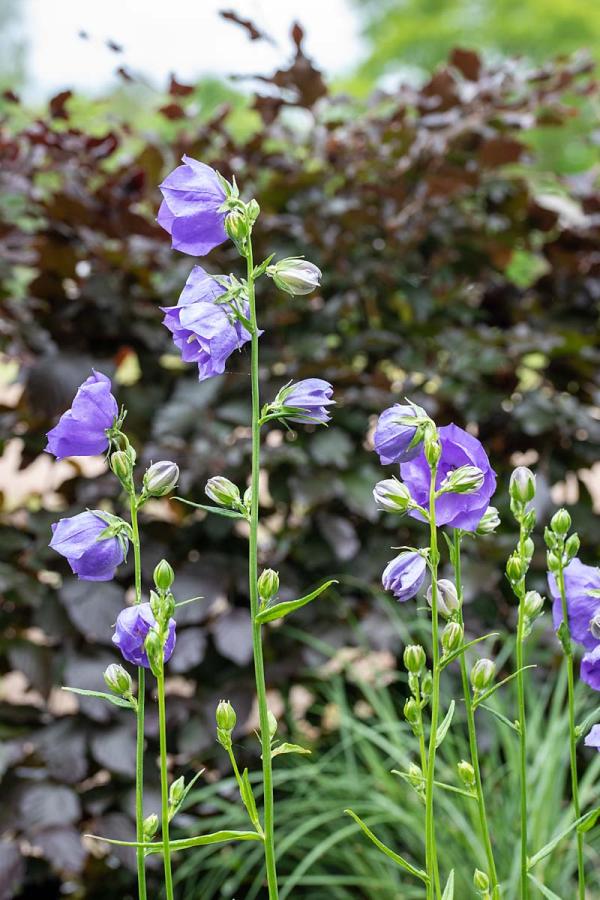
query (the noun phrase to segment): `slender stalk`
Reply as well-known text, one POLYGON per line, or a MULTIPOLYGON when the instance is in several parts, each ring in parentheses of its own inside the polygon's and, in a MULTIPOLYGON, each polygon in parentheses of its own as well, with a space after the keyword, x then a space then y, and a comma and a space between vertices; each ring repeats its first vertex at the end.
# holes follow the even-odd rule
POLYGON ((431 465, 429 501, 430 543, 430 566, 432 583, 431 596, 432 636, 432 691, 430 731, 426 780, 426 821, 425 825, 426 837, 426 870, 429 877, 427 888, 427 898, 441 897, 441 886, 437 858, 434 813, 434 785, 436 748, 440 698, 440 664, 438 596, 437 585, 439 554, 437 543, 437 534, 435 501, 437 465, 431 465))
POLYGON ((277 900, 278 892, 274 840, 274 805, 272 775, 271 742, 269 726, 264 668, 261 626, 256 620, 259 604, 257 583, 258 575, 259 480, 260 476, 260 411, 259 356, 259 341, 253 268, 254 270, 252 242, 249 235, 246 245, 247 283, 251 331, 251 369, 252 425, 251 498, 249 549, 249 587, 254 665, 262 751, 263 786, 264 794, 264 848, 269 900, 277 900))
MULTIPOLYGON (((526 900, 529 896, 527 859, 528 855, 528 820, 527 797, 527 746, 526 723, 525 690, 523 667, 524 663, 525 617, 524 613, 525 575, 518 584, 518 596, 519 602, 516 647, 517 685, 519 728, 519 759, 520 781, 520 894, 521 900, 526 900)), ((520 559, 525 560, 525 549, 526 531, 521 521, 520 525, 519 548, 520 559)))
POLYGON ((160 765, 161 795, 161 830, 163 853, 165 882, 166 900, 173 900, 174 896, 171 866, 171 855, 169 833, 169 791, 167 765, 166 712, 164 671, 162 665, 157 676, 157 685, 159 721, 160 765))
MULTIPOLYGON (((143 827, 144 819, 143 793, 144 789, 144 730, 145 708, 145 671, 144 667, 138 667, 137 672, 138 689, 137 696, 136 730, 136 776, 135 797, 136 819, 136 842, 144 842, 144 831, 143 827)), ((136 603, 140 603, 142 598, 141 581, 141 555, 138 518, 138 501, 132 484, 129 492, 130 496, 130 513, 132 532, 132 542, 134 558, 135 586, 136 603)), ((145 868, 145 857, 143 847, 138 847, 136 851, 136 858, 139 900, 146 900, 147 896, 145 868)))
MULTIPOLYGON (((572 795, 575 819, 579 818, 581 814, 577 765, 577 742, 575 718, 574 680, 573 663, 573 654, 570 631, 564 576, 564 569, 561 561, 558 570, 558 585, 560 593, 565 635, 565 639, 563 642, 567 672, 570 762, 572 795)), ((578 892, 579 900, 585 900, 586 893, 585 880, 584 849, 584 835, 576 830, 577 848, 578 874, 578 892)))
MULTIPOLYGON (((465 654, 461 653, 459 659, 466 714, 471 762, 475 775, 475 781, 480 828, 486 854, 491 885, 491 900, 500 900, 501 895, 498 880, 488 823, 481 776, 475 720, 465 654)), ((454 529, 454 563, 455 583, 459 601, 459 623, 464 627, 463 614, 462 610, 463 596, 461 562, 461 535, 459 529, 454 529)))

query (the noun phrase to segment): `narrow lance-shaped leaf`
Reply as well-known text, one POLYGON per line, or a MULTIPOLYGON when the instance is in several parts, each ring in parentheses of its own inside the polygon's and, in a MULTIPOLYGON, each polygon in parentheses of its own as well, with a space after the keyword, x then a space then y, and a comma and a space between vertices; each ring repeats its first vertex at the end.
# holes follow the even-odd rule
POLYGON ((444 739, 448 731, 454 714, 455 706, 455 701, 452 700, 443 721, 438 729, 436 737, 436 749, 440 746, 444 739))
POLYGON ((598 808, 580 817, 573 822, 557 834, 529 859, 528 864, 528 869, 532 868, 539 862, 551 853, 558 844, 569 834, 583 824, 591 819, 595 820, 600 814, 600 808, 598 808))
POLYGON ((451 870, 442 896, 442 900, 454 900, 454 870, 451 870))
POLYGON ((114 705, 122 708, 133 709, 135 708, 135 703, 127 699, 104 692, 70 687, 65 686, 61 689, 84 696, 94 697, 108 701, 114 705))
MULTIPOLYGON (((238 840, 263 840, 262 835, 252 831, 241 831, 226 830, 185 839, 170 840, 169 844, 171 851, 185 850, 193 847, 238 840)), ((85 837, 105 842, 112 845, 130 847, 143 847, 147 853, 160 853, 163 849, 162 841, 145 843, 141 842, 131 842, 113 839, 86 833, 85 837)))
POLYGON ((307 604, 319 596, 332 585, 339 583, 337 580, 333 579, 326 582, 306 596, 293 601, 287 601, 276 604, 260 611, 256 617, 256 621, 261 624, 283 617, 307 604))
POLYGON ((427 884, 430 882, 426 872, 413 866, 406 860, 398 854, 393 851, 379 840, 363 821, 350 809, 345 809, 344 812, 352 817, 359 826, 363 832, 385 855, 411 874, 420 879, 427 884))
POLYGON ((237 519, 243 519, 247 518, 245 514, 236 510, 227 509, 227 508, 201 504, 187 500, 177 496, 173 498, 183 503, 210 513, 213 513, 225 517, 237 519))
POLYGON ((279 755, 292 753, 303 754, 310 754, 312 751, 299 745, 287 742, 283 742, 272 749, 272 757, 279 755))

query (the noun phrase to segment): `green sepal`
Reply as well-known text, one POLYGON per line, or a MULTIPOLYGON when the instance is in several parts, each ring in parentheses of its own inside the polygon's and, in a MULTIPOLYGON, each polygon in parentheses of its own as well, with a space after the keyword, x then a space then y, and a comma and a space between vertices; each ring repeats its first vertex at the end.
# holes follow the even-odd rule
POLYGON ((255 280, 263 275, 276 253, 272 253, 261 263, 254 268, 252 275, 253 280, 255 280))
POLYGON ((362 820, 350 809, 345 809, 344 812, 353 818, 367 837, 389 858, 402 868, 421 880, 428 885, 430 880, 426 872, 415 867, 380 841, 362 820))
POLYGON ((110 702, 114 705, 123 708, 136 710, 137 704, 134 698, 128 700, 121 697, 104 692, 63 686, 62 689, 63 690, 84 696, 88 696, 106 700, 110 702))
POLYGON ((307 604, 319 596, 332 585, 339 583, 337 579, 331 579, 323 584, 307 595, 294 601, 285 601, 266 608, 259 612, 255 617, 255 621, 260 624, 284 617, 307 604))

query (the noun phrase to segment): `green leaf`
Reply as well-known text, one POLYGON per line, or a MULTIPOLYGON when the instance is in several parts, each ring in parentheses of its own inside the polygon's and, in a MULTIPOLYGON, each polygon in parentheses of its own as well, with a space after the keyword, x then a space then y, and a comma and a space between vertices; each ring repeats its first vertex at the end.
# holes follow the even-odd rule
POLYGON ((196 503, 177 496, 172 498, 195 508, 201 509, 207 512, 217 514, 225 517, 237 519, 243 519, 247 518, 244 514, 238 511, 220 507, 196 503))
POLYGON ((516 678, 519 673, 531 668, 537 668, 535 664, 524 666, 512 673, 504 679, 496 684, 491 688, 486 691, 477 699, 473 703, 473 709, 476 709, 482 702, 492 696, 498 689, 516 678))
POLYGON ((454 900, 454 870, 451 870, 442 896, 442 900, 454 900))
POLYGON ((249 778, 247 767, 243 772, 241 778, 240 793, 245 807, 252 823, 258 832, 262 835, 262 828, 256 804, 249 778))
POLYGON ((591 725, 596 723, 600 718, 600 707, 596 707, 582 722, 581 724, 576 727, 576 734, 578 739, 586 733, 591 725))
POLYGON ((444 668, 471 647, 483 641, 493 637, 497 637, 500 633, 495 632, 489 633, 481 637, 475 639, 463 645, 459 648, 440 661, 440 669, 444 668))
POLYGON ((436 736, 436 749, 441 745, 448 731, 454 714, 455 706, 455 701, 452 700, 443 721, 439 727, 436 736))
POLYGON ((195 775, 185 787, 182 795, 178 803, 172 810, 169 816, 169 821, 171 821, 181 808, 187 796, 194 785, 204 772, 206 770, 203 768, 195 775))
POLYGON ((520 729, 518 722, 513 722, 509 720, 506 716, 483 703, 480 703, 479 706, 489 712, 497 718, 501 722, 506 725, 519 735, 520 729))
MULTIPOLYGON (((442 782, 434 781, 434 786, 452 793, 458 794, 468 799, 477 799, 476 793, 442 782)), ((401 777, 414 787, 414 783, 416 776, 410 774, 406 772, 402 772, 398 770, 392 769, 391 773, 401 777)), ((424 787, 426 779, 421 776, 420 782, 424 787)))
POLYGON ((130 701, 120 697, 104 692, 76 688, 64 686, 61 689, 84 696, 88 696, 106 700, 110 702, 114 705, 122 708, 135 709, 134 704, 130 701))
POLYGON ((537 887, 541 894, 549 900, 563 900, 559 896, 544 885, 530 873, 527 875, 532 882, 537 887))
POLYGON ((587 814, 587 816, 582 824, 577 827, 577 832, 583 834, 589 831, 595 826, 597 821, 600 816, 600 808, 598 808, 587 814))
MULTIPOLYGON (((198 846, 202 846, 234 840, 263 840, 262 835, 252 831, 241 831, 225 830, 186 839, 171 840, 169 844, 171 851, 183 850, 198 846)), ((162 853, 163 845, 162 841, 152 842, 131 842, 113 839, 87 833, 86 837, 104 842, 112 845, 132 847, 143 847, 147 853, 162 853)))
POLYGON ((291 743, 284 742, 272 749, 272 757, 283 754, 291 753, 306 754, 310 754, 312 751, 299 745, 291 743))
POLYGON ((387 857, 391 859, 398 865, 414 876, 422 880, 426 884, 430 883, 426 872, 413 866, 402 857, 393 851, 380 841, 361 819, 350 809, 345 809, 344 812, 352 817, 359 826, 363 832, 387 857))
POLYGON ((288 601, 276 604, 261 611, 257 615, 255 621, 261 624, 283 617, 307 604, 319 596, 332 585, 339 583, 337 580, 333 579, 326 582, 306 596, 293 601, 288 601))
POLYGON ((252 275, 253 279, 255 280, 263 275, 276 253, 272 253, 261 263, 254 268, 252 275))
POLYGON ((594 824, 595 820, 600 814, 600 808, 598 808, 580 817, 573 822, 557 834, 529 859, 528 864, 528 869, 532 868, 539 862, 551 853, 558 844, 570 833, 592 818, 594 821, 590 827, 594 824))

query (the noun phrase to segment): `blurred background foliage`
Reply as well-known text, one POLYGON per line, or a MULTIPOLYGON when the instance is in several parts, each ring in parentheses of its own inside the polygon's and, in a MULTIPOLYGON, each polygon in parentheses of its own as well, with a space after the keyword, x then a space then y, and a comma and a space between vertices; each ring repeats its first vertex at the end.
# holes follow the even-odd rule
MULTIPOLYGON (((117 709, 60 692, 63 683, 97 690, 104 666, 114 660, 110 629, 132 585, 131 562, 112 584, 79 584, 47 546, 51 521, 87 507, 122 508, 117 485, 101 461, 54 461, 43 453, 46 433, 93 365, 113 377, 141 463, 172 457, 181 467, 180 494, 201 501, 206 477, 221 473, 243 484, 249 468, 247 353, 232 357, 227 376, 198 385, 194 371, 182 366, 161 323, 160 307, 175 303, 193 260, 174 253, 155 221, 159 182, 185 152, 213 165, 261 202, 256 256, 304 254, 324 271, 322 291, 292 300, 265 286, 260 293, 263 391, 267 398, 289 379, 318 374, 334 383, 338 404, 331 427, 313 434, 271 428, 266 438, 261 541, 263 562, 280 570, 284 597, 337 574, 340 588, 301 611, 290 625, 265 632, 271 706, 292 738, 313 748, 309 761, 280 760, 280 789, 299 818, 308 808, 322 836, 314 868, 295 869, 298 851, 289 845, 281 867, 300 896, 380 897, 408 897, 412 887, 348 829, 345 857, 357 870, 342 871, 334 835, 344 822, 339 784, 360 785, 367 760, 369 790, 382 798, 372 822, 384 821, 389 841, 416 859, 420 851, 409 826, 394 831, 393 818, 409 789, 390 776, 394 743, 406 748, 406 731, 397 714, 405 690, 396 673, 404 642, 423 617, 383 601, 378 580, 393 546, 424 540, 420 529, 376 514, 370 492, 381 474, 368 437, 379 411, 408 394, 442 424, 453 420, 480 436, 499 474, 498 505, 505 520, 499 536, 466 547, 467 628, 512 626, 514 609, 501 570, 515 539, 505 497, 509 467, 523 461, 537 470, 541 524, 557 502, 568 502, 588 563, 597 560, 600 352, 597 326, 600 292, 597 96, 592 64, 581 58, 534 67, 509 61, 485 63, 477 53, 456 47, 422 86, 375 90, 362 100, 332 91, 302 48, 302 30, 296 25, 291 65, 253 82, 253 92, 205 80, 197 86, 172 79, 165 92, 151 92, 122 67, 123 92, 94 102, 65 90, 34 115, 11 89, 1 99, 0 233, 2 489, 0 653, 1 773, 0 897, 131 897, 132 856, 100 847, 81 833, 132 837, 134 723, 117 709), (347 712, 392 740, 377 750, 363 732, 358 753, 347 712), (316 796, 328 810, 325 818, 314 809, 316 796), (390 688, 389 701, 371 686, 390 688)), ((166 500, 146 505, 142 525, 146 588, 156 561, 166 555, 175 567, 178 600, 202 593, 204 600, 181 608, 178 648, 169 668, 169 731, 173 766, 191 774, 206 766, 205 785, 180 826, 206 829, 222 813, 236 819, 232 784, 214 785, 227 766, 214 741, 214 710, 219 697, 229 697, 238 711, 240 756, 256 764, 244 531, 166 500)), ((199 877, 206 897, 261 896, 246 846, 187 857, 179 875, 191 898, 199 877), (236 874, 235 888, 215 873, 223 864, 236 874)), ((510 773, 510 756, 483 725, 492 771, 510 773)), ((206 261, 213 272, 237 270, 236 253, 226 244, 206 261)), ((558 660, 548 621, 538 634, 547 668, 558 660)), ((543 588, 544 550, 540 534, 531 586, 543 588)), ((548 883, 568 892, 569 866, 557 864, 548 883)), ((507 835, 513 833, 510 803, 493 803, 507 835)), ((148 813, 158 806, 156 772, 148 769, 148 813)), ((156 720, 149 713, 149 762, 156 751, 156 720)), ((542 718, 550 699, 534 690, 542 718)), ((491 782, 500 798, 508 790, 500 777, 491 782)), ((458 820, 456 840, 472 840, 458 820)))

